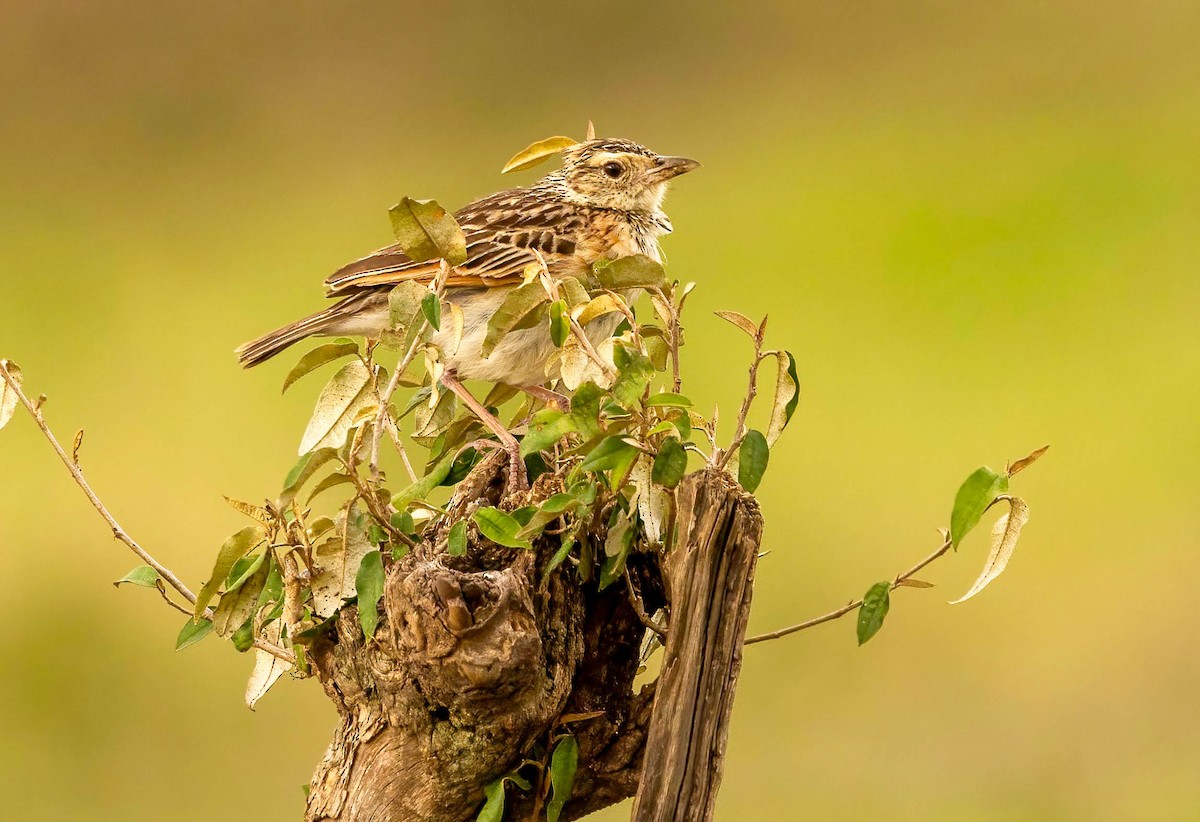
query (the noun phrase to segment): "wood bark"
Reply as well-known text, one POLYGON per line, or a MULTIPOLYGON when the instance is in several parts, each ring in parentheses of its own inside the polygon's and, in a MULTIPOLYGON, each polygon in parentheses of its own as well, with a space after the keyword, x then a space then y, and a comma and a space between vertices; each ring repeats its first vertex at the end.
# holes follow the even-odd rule
MULTIPOLYGON (((484 800, 484 787, 529 758, 547 760, 552 735, 568 728, 579 743, 580 757, 573 791, 560 819, 573 820, 631 796, 638 790, 651 722, 661 723, 654 684, 634 691, 644 627, 624 585, 615 584, 602 591, 567 568, 545 576, 542 568, 558 546, 553 536, 536 541, 533 552, 488 543, 471 525, 466 556, 448 556, 445 537, 449 524, 488 504, 511 510, 561 492, 557 478, 543 475, 528 492, 502 499, 504 459, 488 459, 459 485, 443 528, 388 569, 381 624, 373 641, 364 641, 354 607, 343 608, 333 632, 309 647, 314 670, 339 713, 339 726, 311 784, 305 819, 311 822, 463 822, 474 819, 484 800)), ((729 533, 718 497, 737 490, 730 481, 704 474, 681 485, 679 518, 681 533, 696 535, 699 562, 718 549, 719 535, 729 533), (694 514, 702 517, 698 528, 685 525, 694 514)), ((742 638, 744 618, 711 620, 720 638, 703 656, 706 664, 726 664, 727 696, 716 676, 702 681, 716 692, 695 695, 722 716, 689 761, 718 768, 739 653, 726 650, 732 637, 742 638)), ((658 553, 638 553, 628 559, 631 579, 650 611, 667 604, 662 559, 658 553)), ((690 580, 741 580, 736 608, 748 605, 750 576, 731 567, 669 577, 686 609, 701 610, 692 597, 704 595, 690 580)), ((505 819, 527 819, 544 804, 541 798, 509 790, 505 819)), ((594 550, 602 550, 605 517, 598 512, 588 538, 594 550)), ((738 494, 732 521, 744 525, 753 505, 738 494)), ((691 564, 691 550, 669 560, 672 568, 691 564)), ((677 632, 672 631, 667 657, 687 665, 692 657, 669 654, 677 632)), ((715 794, 715 779, 696 780, 715 794)), ((671 676, 658 684, 677 688, 671 676)))
POLYGON ((671 622, 644 759, 645 764, 633 814, 633 822, 701 822, 711 819, 722 773, 730 718, 751 602, 753 579, 761 539, 762 519, 756 501, 722 472, 711 470, 687 476, 678 491, 679 531, 675 546, 667 553, 666 570, 667 595, 671 605, 671 622))

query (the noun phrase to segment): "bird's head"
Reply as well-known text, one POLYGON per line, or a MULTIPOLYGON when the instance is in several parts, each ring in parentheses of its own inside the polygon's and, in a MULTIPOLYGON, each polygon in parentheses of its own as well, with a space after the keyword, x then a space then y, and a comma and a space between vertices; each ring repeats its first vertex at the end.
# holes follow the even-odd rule
POLYGON ((700 166, 698 162, 689 158, 660 155, 632 141, 617 139, 592 139, 564 150, 564 165, 561 173, 570 197, 581 204, 632 212, 653 212, 661 205, 669 180, 700 166))

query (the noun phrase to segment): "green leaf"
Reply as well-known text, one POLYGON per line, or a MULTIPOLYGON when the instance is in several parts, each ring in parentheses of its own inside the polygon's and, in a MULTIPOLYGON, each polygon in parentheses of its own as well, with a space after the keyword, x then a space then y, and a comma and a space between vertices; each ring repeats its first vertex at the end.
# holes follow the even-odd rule
POLYGON ((476 818, 477 822, 503 822, 505 803, 505 793, 504 781, 503 777, 485 786, 485 793, 486 801, 476 818))
POLYGON ((302 456, 288 474, 284 481, 284 489, 279 501, 281 509, 287 507, 294 498, 299 490, 313 475, 324 464, 337 457, 337 449, 329 447, 314 450, 307 453, 302 456))
POLYGON ((556 745, 551 759, 550 770, 552 794, 546 809, 547 822, 558 822, 563 806, 570 797, 578 763, 578 745, 573 736, 566 736, 556 745))
POLYGON ((389 318, 389 326, 384 335, 384 340, 390 348, 406 352, 424 327, 423 302, 429 292, 426 287, 415 281, 409 280, 398 284, 388 292, 389 318))
POLYGON ((632 456, 636 456, 638 450, 619 436, 609 436, 600 442, 587 456, 579 466, 580 470, 587 471, 602 471, 609 470, 625 464, 632 456))
POLYGON ((513 156, 502 169, 502 173, 509 173, 528 169, 536 166, 548 158, 560 153, 567 148, 577 145, 577 141, 565 136, 553 136, 535 142, 513 156))
POLYGON ((247 620, 231 635, 230 639, 238 653, 244 653, 252 647, 254 639, 253 624, 251 620, 247 620))
POLYGON ((157 587, 157 583, 161 578, 157 571, 149 565, 140 565, 130 571, 120 579, 113 583, 116 588, 126 583, 142 587, 154 588, 157 587))
POLYGON ((344 444, 355 419, 362 410, 375 402, 370 389, 371 372, 362 361, 355 359, 339 370, 322 391, 302 439, 299 449, 301 455, 322 447, 339 448, 344 444))
POLYGON ((652 471, 652 482, 673 489, 681 480, 686 472, 688 460, 686 452, 678 440, 671 438, 666 438, 654 460, 652 471))
POLYGON ((413 437, 417 439, 427 439, 436 437, 447 429, 453 421, 457 408, 458 401, 456 396, 453 392, 443 389, 438 395, 435 405, 431 408, 427 402, 417 407, 414 417, 414 429, 413 437))
POLYGON ((407 534, 413 534, 415 531, 415 524, 412 515, 406 511, 398 511, 391 515, 390 522, 392 527, 401 532, 407 534))
POLYGON ((570 331, 567 305, 564 300, 559 300, 552 303, 549 308, 549 331, 552 342, 555 347, 562 347, 570 331))
POLYGON ((799 398, 799 387, 795 361, 790 351, 777 352, 778 368, 775 393, 771 415, 766 436, 769 445, 773 445, 786 427, 795 412, 799 398))
POLYGON ((306 501, 309 503, 316 497, 325 491, 342 484, 352 483, 353 479, 349 475, 341 473, 334 473, 327 476, 318 483, 309 494, 306 501))
POLYGON ((269 575, 270 567, 264 560, 265 554, 259 556, 253 570, 233 588, 223 593, 214 611, 214 626, 219 636, 230 637, 252 616, 269 575))
POLYGON ((195 602, 193 613, 198 618, 203 614, 208 604, 215 595, 236 561, 248 553, 265 539, 265 531, 260 525, 254 525, 243 529, 231 536, 221 547, 210 578, 202 587, 195 602))
POLYGON ((610 313, 624 313, 622 308, 627 307, 621 297, 608 293, 602 293, 592 299, 581 308, 576 317, 576 321, 585 329, 593 320, 610 313))
POLYGON ((544 409, 535 414, 529 425, 528 431, 521 442, 521 453, 523 457, 549 448, 565 435, 576 430, 574 416, 555 409, 544 409))
POLYGON ((463 480, 484 456, 473 447, 464 449, 455 457, 447 474, 440 484, 442 486, 454 486, 463 480))
POLYGON ((263 564, 267 556, 265 552, 254 556, 248 556, 237 560, 227 577, 225 583, 225 593, 229 592, 237 589, 247 581, 263 564))
POLYGON ((514 519, 524 528, 528 525, 530 521, 537 512, 537 506, 523 506, 510 512, 510 516, 514 519))
POLYGON ((213 629, 213 623, 206 619, 197 623, 189 619, 184 625, 178 635, 175 646, 175 651, 183 650, 203 640, 213 629))
POLYGON ((549 299, 545 289, 540 282, 534 281, 513 289, 505 298, 501 305, 488 320, 486 333, 481 349, 482 357, 488 357, 507 334, 514 329, 533 311, 549 299))
POLYGON ((282 596, 283 581, 281 571, 273 559, 269 560, 271 569, 266 582, 256 604, 256 607, 262 607, 268 603, 280 600, 282 596))
POLYGON ((999 474, 984 465, 974 471, 961 485, 956 495, 952 511, 950 532, 952 544, 956 550, 962 539, 979 523, 983 514, 998 496, 1008 492, 1008 476, 999 474))
POLYGON ((421 310, 426 320, 435 331, 440 331, 441 315, 441 301, 437 294, 430 292, 421 299, 421 310))
POLYGON ((604 546, 605 559, 601 569, 601 574, 599 582, 599 589, 604 590, 615 581, 620 578, 625 569, 626 563, 635 535, 633 524, 626 512, 620 511, 616 521, 607 534, 604 546))
POLYGON ((574 495, 567 493, 561 493, 552 496, 543 502, 535 509, 530 509, 529 517, 524 519, 518 515, 522 509, 513 512, 514 518, 522 522, 523 527, 519 537, 530 538, 541 534, 549 523, 561 517, 564 512, 578 505, 578 500, 574 495))
POLYGON ((751 429, 746 434, 739 451, 739 465, 738 478, 739 482, 746 491, 753 493, 758 487, 766 470, 769 459, 769 447, 766 439, 761 432, 751 429))
POLYGON ((568 433, 577 434, 586 441, 600 434, 598 420, 601 402, 608 394, 591 381, 578 386, 571 399, 571 410, 568 415, 555 409, 544 409, 535 414, 529 426, 529 431, 522 441, 522 457, 547 449, 568 433))
POLYGON ((597 280, 603 287, 613 290, 622 290, 636 288, 646 288, 665 287, 667 283, 666 271, 661 264, 644 255, 633 255, 613 260, 600 260, 593 267, 593 272, 597 280))
POLYGON ((392 505, 399 511, 404 511, 413 501, 425 499, 435 488, 439 487, 449 474, 455 460, 455 453, 448 453, 437 464, 433 466, 425 476, 405 490, 392 498, 392 505))
MULTIPOLYGON (((19 399, 16 392, 4 377, 0 375, 0 429, 4 428, 10 421, 14 415, 19 399)), ((0 364, 8 374, 10 379, 20 388, 22 382, 22 371, 18 365, 8 360, 0 360, 0 364)))
POLYGON ((585 304, 590 300, 590 296, 587 290, 577 278, 573 277, 565 277, 559 281, 559 291, 564 297, 569 310, 585 304))
POLYGON ((543 579, 549 575, 552 571, 564 562, 569 555, 576 542, 574 534, 564 537, 559 548, 547 563, 543 571, 543 579))
POLYGON ((378 604, 383 595, 385 579, 381 551, 373 550, 364 555, 356 575, 355 584, 358 600, 358 612, 360 624, 367 639, 372 639, 379 620, 378 604))
POLYGON ((282 390, 286 392, 290 386, 303 377, 324 365, 346 356, 358 353, 358 344, 351 341, 337 341, 321 345, 303 355, 294 368, 290 371, 285 379, 282 390))
POLYGON ((654 372, 654 366, 647 356, 624 345, 616 344, 613 349, 614 363, 618 370, 619 375, 611 390, 614 397, 624 408, 632 410, 638 406, 654 372))
POLYGON ((859 610, 857 625, 857 639, 860 646, 864 644, 876 634, 881 627, 890 607, 890 582, 884 581, 872 585, 863 598, 863 603, 859 610))
POLYGON ((652 396, 646 399, 643 404, 646 407, 669 407, 686 408, 694 406, 692 401, 686 397, 677 393, 663 392, 652 396))
POLYGON ((466 555, 467 545, 467 526, 465 520, 459 520, 452 525, 448 534, 448 554, 451 556, 460 557, 466 555))
POLYGON ((508 514, 493 507, 478 509, 474 514, 473 518, 483 536, 494 543, 507 547, 516 548, 531 549, 532 545, 528 540, 518 537, 522 527, 521 523, 508 514))
POLYGON ((467 258, 465 237, 462 230, 454 218, 434 200, 418 200, 406 197, 389 210, 393 230, 398 243, 409 258, 417 263, 440 257, 453 266, 461 265, 467 258))

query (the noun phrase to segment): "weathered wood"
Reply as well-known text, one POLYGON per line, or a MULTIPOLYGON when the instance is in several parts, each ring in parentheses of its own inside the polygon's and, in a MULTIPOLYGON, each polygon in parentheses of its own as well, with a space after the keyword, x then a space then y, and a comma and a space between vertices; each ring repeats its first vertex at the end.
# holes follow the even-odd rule
MULTIPOLYGON (((579 743, 580 763, 572 798, 561 817, 565 822, 634 794, 654 689, 635 695, 632 685, 639 665, 638 646, 644 631, 621 585, 598 591, 567 568, 543 580, 541 570, 557 548, 557 539, 539 539, 534 552, 491 544, 471 526, 466 556, 446 555, 445 530, 483 504, 510 508, 547 498, 562 488, 544 481, 512 499, 501 499, 503 459, 488 461, 461 483, 441 531, 388 569, 381 623, 372 642, 364 642, 354 607, 342 609, 335 632, 310 648, 314 670, 340 715, 340 726, 312 782, 305 817, 308 822, 465 822, 476 818, 487 784, 517 767, 536 741, 544 750, 562 716, 596 715, 569 725, 579 743)), ((506 818, 529 819, 534 797, 510 791, 506 818)), ((660 570, 654 557, 642 556, 642 567, 656 581, 660 570)), ((588 536, 602 546, 604 533, 588 536)))
POLYGON ((722 772, 730 718, 751 601, 754 572, 761 539, 762 518, 756 501, 721 471, 709 470, 688 476, 678 490, 678 537, 665 559, 665 580, 670 608, 670 628, 645 751, 643 770, 632 822, 706 822, 711 819, 722 772))

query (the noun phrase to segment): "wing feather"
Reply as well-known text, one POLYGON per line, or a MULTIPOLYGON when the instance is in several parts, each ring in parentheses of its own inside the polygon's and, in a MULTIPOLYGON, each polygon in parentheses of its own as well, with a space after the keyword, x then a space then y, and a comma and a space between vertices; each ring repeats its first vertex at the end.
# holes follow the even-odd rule
MULTIPOLYGON (((575 232, 578 221, 570 219, 571 205, 529 189, 513 189, 478 200, 461 209, 455 216, 463 228, 467 243, 467 260, 452 271, 448 284, 468 286, 498 286, 520 281, 526 266, 538 260, 535 249, 548 259, 570 255, 575 249, 575 232)), ((439 272, 440 260, 414 262, 394 243, 342 267, 325 280, 327 297, 341 296, 358 289, 391 285, 410 280, 427 283, 439 272)))

